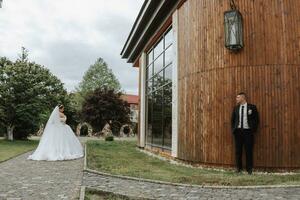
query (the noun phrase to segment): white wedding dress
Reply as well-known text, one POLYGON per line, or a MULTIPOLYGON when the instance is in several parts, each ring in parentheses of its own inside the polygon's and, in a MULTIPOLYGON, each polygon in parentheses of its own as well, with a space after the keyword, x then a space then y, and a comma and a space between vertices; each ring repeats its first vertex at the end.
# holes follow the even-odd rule
POLYGON ((83 157, 83 149, 81 144, 70 127, 66 123, 66 117, 60 118, 59 112, 59 108, 57 106, 53 111, 47 123, 40 141, 38 146, 34 153, 27 158, 33 160, 44 160, 49 161, 68 160, 75 159, 83 157))

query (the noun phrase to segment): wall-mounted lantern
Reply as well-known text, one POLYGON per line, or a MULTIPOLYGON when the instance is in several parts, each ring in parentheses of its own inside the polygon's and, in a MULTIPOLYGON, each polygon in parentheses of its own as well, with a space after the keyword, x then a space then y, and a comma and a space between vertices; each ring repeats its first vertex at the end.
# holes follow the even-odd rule
POLYGON ((233 51, 237 51, 243 48, 243 21, 241 13, 238 11, 235 5, 234 0, 230 0, 230 2, 231 10, 224 13, 224 17, 225 35, 225 47, 233 51))

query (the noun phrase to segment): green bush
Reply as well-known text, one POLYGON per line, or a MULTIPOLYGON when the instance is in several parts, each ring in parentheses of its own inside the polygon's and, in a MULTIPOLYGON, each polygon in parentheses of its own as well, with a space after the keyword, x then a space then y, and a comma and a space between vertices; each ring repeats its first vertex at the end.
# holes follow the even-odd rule
POLYGON ((109 135, 105 137, 105 141, 114 141, 114 136, 113 135, 109 135))

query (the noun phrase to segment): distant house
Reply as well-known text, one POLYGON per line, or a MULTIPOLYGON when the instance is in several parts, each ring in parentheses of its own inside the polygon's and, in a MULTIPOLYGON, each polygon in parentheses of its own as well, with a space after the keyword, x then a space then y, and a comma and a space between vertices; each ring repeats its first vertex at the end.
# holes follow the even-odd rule
POLYGON ((145 0, 121 53, 122 57, 135 67, 139 68, 139 85, 140 107, 138 141, 139 147, 152 151, 161 151, 178 159, 200 164, 226 167, 235 165, 233 138, 231 131, 231 115, 235 102, 235 95, 242 91, 248 94, 250 103, 256 104, 260 113, 260 126, 255 138, 254 157, 254 168, 277 168, 285 169, 300 168, 300 15, 300 0, 233 0, 145 0))
POLYGON ((121 96, 121 100, 122 98, 123 100, 128 102, 130 106, 130 110, 131 112, 130 116, 131 122, 138 123, 138 112, 139 96, 135 95, 134 95, 125 94, 121 96))

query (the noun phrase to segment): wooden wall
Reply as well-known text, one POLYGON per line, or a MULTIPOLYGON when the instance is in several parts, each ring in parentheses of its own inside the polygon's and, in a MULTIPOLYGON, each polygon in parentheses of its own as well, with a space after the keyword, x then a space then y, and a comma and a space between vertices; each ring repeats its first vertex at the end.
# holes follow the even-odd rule
POLYGON ((229 10, 229 0, 188 0, 178 9, 179 19, 179 67, 179 138, 179 159, 214 165, 234 166, 234 152, 233 139, 230 129, 230 118, 235 102, 235 95, 242 90, 248 94, 250 103, 256 104, 260 113, 261 124, 255 140, 254 165, 258 168, 300 168, 300 162, 300 16, 300 1, 296 0, 235 0, 236 3, 244 18, 244 41, 245 47, 243 51, 237 54, 229 52, 224 46, 224 36, 223 15, 224 11, 229 10))

